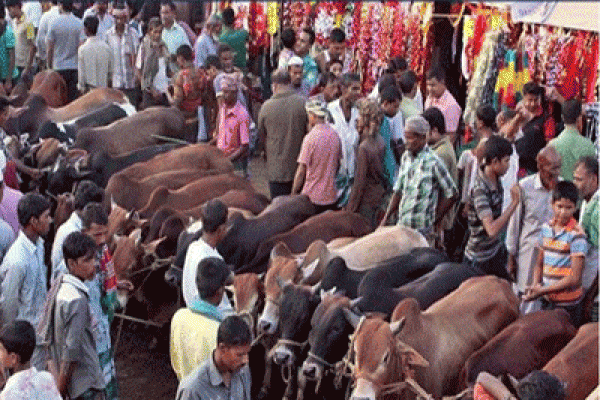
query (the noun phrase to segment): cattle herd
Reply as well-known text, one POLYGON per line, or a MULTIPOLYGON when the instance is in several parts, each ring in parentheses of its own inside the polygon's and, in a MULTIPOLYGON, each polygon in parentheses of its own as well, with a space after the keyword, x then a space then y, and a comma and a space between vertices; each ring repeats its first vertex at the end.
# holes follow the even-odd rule
POLYGON ((250 359, 253 382, 253 398, 368 399, 393 397, 438 398, 457 395, 473 385, 480 371, 521 379, 533 370, 543 369, 565 382, 568 399, 584 399, 598 386, 598 325, 589 323, 576 330, 562 310, 543 311, 519 317, 518 301, 508 282, 463 264, 451 263, 444 254, 428 247, 424 238, 416 231, 400 226, 380 228, 372 233, 365 218, 347 211, 329 211, 318 215, 306 195, 281 196, 272 202, 255 190, 249 181, 233 173, 233 165, 215 147, 204 144, 183 145, 189 139, 182 114, 174 108, 152 108, 136 113, 117 89, 96 89, 65 106, 64 93, 52 71, 39 75, 28 95, 13 95, 11 109, 4 128, 9 135, 16 135, 31 164, 44 170, 41 180, 30 184, 56 199, 56 224, 67 219, 71 207, 65 194, 80 180, 89 179, 104 187, 112 202, 109 229, 115 239, 113 260, 118 278, 130 280, 136 289, 130 295, 146 307, 144 318, 166 326, 180 303, 179 274, 188 244, 200 236, 201 223, 196 223, 202 203, 217 197, 229 207, 228 233, 217 249, 235 271, 232 292, 236 312, 246 317, 256 334, 250 359))

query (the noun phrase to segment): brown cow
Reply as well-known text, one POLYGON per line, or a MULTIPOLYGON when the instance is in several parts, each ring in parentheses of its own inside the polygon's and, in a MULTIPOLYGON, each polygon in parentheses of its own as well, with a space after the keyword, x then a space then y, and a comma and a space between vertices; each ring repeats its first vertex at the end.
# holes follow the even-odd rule
POLYGON ((67 89, 66 83, 60 74, 52 70, 45 70, 36 74, 29 92, 32 95, 36 94, 42 96, 49 107, 57 108, 65 106, 68 102, 67 89))
POLYGON ((222 174, 205 177, 197 180, 179 189, 171 190, 164 186, 160 186, 153 191, 146 204, 140 211, 140 215, 145 218, 149 217, 161 206, 169 207, 178 211, 183 211, 192 209, 202 204, 207 201, 223 194, 232 189, 239 189, 251 191, 254 190, 250 182, 234 174, 222 174))
POLYGON ((479 373, 484 371, 496 376, 509 374, 518 379, 522 378, 530 372, 536 369, 540 369, 572 339, 576 332, 575 328, 569 321, 569 317, 565 310, 557 309, 550 311, 540 311, 522 316, 499 333, 483 347, 469 357, 461 374, 461 382, 466 386, 473 385, 479 373))
POLYGON ((181 139, 187 139, 182 134, 184 120, 183 113, 174 107, 151 107, 140 112, 114 122, 107 126, 90 128, 82 128, 77 133, 74 147, 84 149, 89 153, 100 152, 105 152, 110 155, 117 156, 165 141, 160 137, 171 137, 181 139))
MULTIPOLYGON (((410 298, 402 301, 396 306, 389 325, 379 317, 369 319, 356 330, 353 349, 356 355, 356 366, 354 373, 357 383, 351 399, 376 399, 386 387, 400 382, 413 373, 406 370, 406 357, 422 367, 414 371, 416 383, 435 398, 455 394, 458 388, 458 375, 467 358, 475 351, 480 348, 498 332, 517 318, 519 301, 512 291, 509 282, 493 276, 470 278, 456 290, 422 312, 416 300, 410 298), (419 353, 426 362, 419 358, 419 353)), ((358 316, 353 316, 354 324, 358 325, 358 316)))
POLYGON ((269 199, 265 196, 259 193, 253 191, 237 190, 231 190, 216 198, 228 206, 228 209, 233 208, 247 210, 256 215, 260 214, 270 203, 269 199))
POLYGON ((264 301, 264 286, 260 276, 254 273, 245 273, 245 274, 234 275, 234 280, 232 288, 233 294, 235 312, 246 320, 251 328, 254 328, 258 315, 261 306, 264 301))
POLYGON ((598 322, 583 325, 578 331, 575 337, 553 358, 546 365, 543 370, 557 377, 566 387, 567 400, 585 400, 588 395, 595 389, 598 384, 598 343, 599 339, 598 326, 598 322))

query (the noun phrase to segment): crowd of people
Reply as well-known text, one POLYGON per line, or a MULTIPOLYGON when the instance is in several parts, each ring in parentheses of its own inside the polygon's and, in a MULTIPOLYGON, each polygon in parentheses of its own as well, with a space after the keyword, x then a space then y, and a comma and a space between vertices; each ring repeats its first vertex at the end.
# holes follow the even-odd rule
MULTIPOLYGON (((421 83, 404 58, 393 57, 371 93, 363 94, 361 77, 350 70, 354 60, 343 30, 334 27, 324 49, 316 49, 314 31, 308 27, 300 31, 285 28, 280 35, 282 46, 271 81, 272 96, 263 103, 255 119, 249 104, 246 74, 248 70, 247 31, 234 28, 235 16, 231 8, 209 17, 199 35, 177 17, 173 2, 161 2, 159 15, 141 24, 126 3, 99 0, 77 17, 72 0, 29 2, 5 0, 8 17, 0 18, 0 79, 7 94, 19 79, 26 79, 41 69, 54 69, 66 80, 69 101, 95 88, 110 87, 121 90, 137 108, 172 105, 199 123, 197 140, 215 144, 243 175, 248 176, 248 160, 252 154, 264 158, 271 199, 288 194, 306 194, 318 213, 342 209, 363 215, 372 228, 397 223, 419 231, 431 246, 446 252, 453 259, 512 282, 524 314, 543 309, 565 308, 575 326, 597 318, 598 264, 598 161, 596 145, 583 136, 582 102, 561 97, 555 88, 544 88, 531 81, 523 87, 523 98, 515 109, 497 112, 490 104, 479 105, 472 143, 462 143, 462 108, 448 89, 444 65, 432 66, 421 83), (556 138, 545 137, 548 102, 557 102, 563 111, 556 138)), ((0 222, 0 308, 2 312, 0 356, 5 382, 0 398, 13 399, 116 399, 118 394, 110 327, 117 307, 117 289, 132 290, 131 282, 117 280, 111 258, 104 190, 90 181, 81 181, 73 191, 74 212, 58 229, 51 247, 50 266, 45 263, 44 239, 52 223, 50 200, 38 193, 21 194, 3 184, 3 213, 0 222)), ((176 399, 250 398, 250 376, 247 365, 252 335, 245 321, 235 314, 225 290, 233 275, 216 248, 227 232, 227 206, 213 199, 202 206, 203 235, 188 248, 183 269, 182 291, 185 307, 176 312, 171 323, 170 352, 172 366, 180 382, 176 399)))

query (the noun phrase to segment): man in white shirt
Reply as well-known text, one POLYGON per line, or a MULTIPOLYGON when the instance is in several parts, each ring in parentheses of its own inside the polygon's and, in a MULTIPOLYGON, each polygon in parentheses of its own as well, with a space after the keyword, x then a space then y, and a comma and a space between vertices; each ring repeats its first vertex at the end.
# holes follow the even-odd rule
POLYGON ((84 30, 88 38, 80 47, 78 51, 78 89, 82 94, 94 88, 101 87, 108 87, 110 73, 112 65, 112 53, 110 47, 97 35, 98 27, 98 18, 94 16, 84 17, 84 30))
POLYGON ((59 7, 55 2, 49 10, 43 13, 39 21, 38 31, 35 42, 36 46, 37 52, 38 65, 43 68, 46 68, 47 52, 47 47, 46 45, 48 30, 51 23, 59 14, 59 7))
POLYGON ((114 25, 114 20, 113 16, 108 13, 108 0, 97 0, 93 6, 87 9, 83 15, 83 19, 89 16, 94 16, 98 18, 99 23, 97 32, 97 36, 102 39, 105 35, 108 30, 114 25))
POLYGON ((170 55, 172 56, 171 65, 171 71, 177 71, 178 67, 174 61, 174 57, 178 48, 187 43, 191 48, 191 44, 184 28, 176 22, 176 7, 172 1, 166 1, 161 4, 160 11, 160 16, 163 26, 161 37, 166 45, 170 55))

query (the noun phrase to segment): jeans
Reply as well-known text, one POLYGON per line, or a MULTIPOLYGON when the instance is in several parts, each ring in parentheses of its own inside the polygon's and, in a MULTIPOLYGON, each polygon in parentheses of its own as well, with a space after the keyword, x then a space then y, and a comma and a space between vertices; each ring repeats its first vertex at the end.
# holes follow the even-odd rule
POLYGON ((292 187, 293 183, 293 181, 287 182, 276 182, 270 181, 269 184, 270 193, 271 197, 271 200, 273 200, 277 197, 291 194, 292 187))
POLYGON ((499 249, 493 256, 488 259, 483 261, 479 261, 471 260, 467 257, 464 258, 469 264, 480 269, 487 274, 494 275, 507 280, 511 280, 506 267, 508 259, 508 253, 506 248, 504 244, 502 243, 499 249))
POLYGON ((78 77, 78 73, 77 69, 68 69, 66 70, 57 70, 57 71, 65 81, 67 88, 67 95, 69 103, 79 96, 77 87, 78 77))

